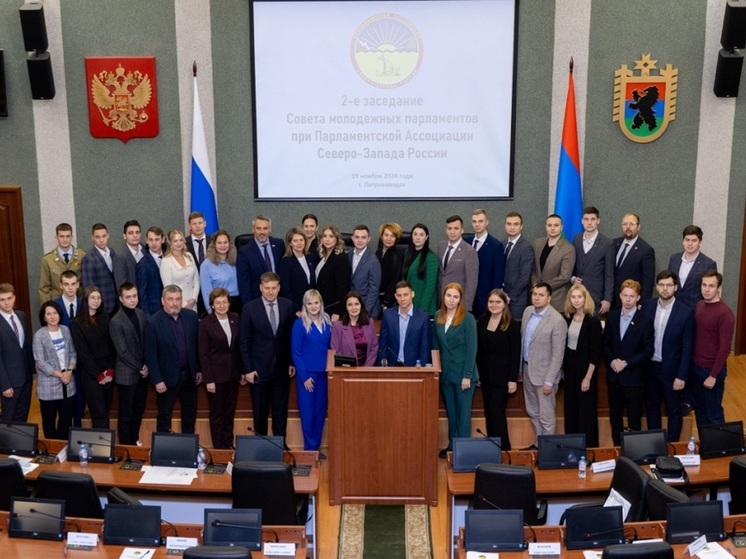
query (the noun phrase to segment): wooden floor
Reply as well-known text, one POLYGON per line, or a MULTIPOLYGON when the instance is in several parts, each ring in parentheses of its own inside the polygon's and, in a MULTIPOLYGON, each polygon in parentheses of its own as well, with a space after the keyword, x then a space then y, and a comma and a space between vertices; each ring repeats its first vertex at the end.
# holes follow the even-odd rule
MULTIPOLYGON (((317 535, 318 557, 322 559, 337 559, 337 546, 341 506, 329 506, 329 487, 327 461, 322 462, 317 514, 317 535)), ((725 416, 727 421, 746 419, 746 356, 731 356, 728 361, 728 374, 724 399, 725 416)), ((433 553, 433 559, 446 559, 448 526, 446 520, 447 489, 445 475, 445 460, 439 460, 438 505, 431 508, 431 522, 433 553)), ((533 438, 529 421, 521 419, 510 419, 511 441, 516 448, 530 444, 533 438)), ((601 431, 601 446, 611 446, 608 434, 608 423, 603 417, 600 423, 601 431)), ((696 427, 692 420, 686 422, 682 437, 688 437, 690 432, 696 436, 696 427)), ((30 421, 41 423, 37 401, 31 412, 30 421)), ((441 421, 440 432, 441 448, 447 439, 446 425, 441 421)), ((289 436, 289 445, 302 444, 302 440, 295 440, 289 436)), ((483 426, 483 421, 475 419, 473 427, 483 426)), ((201 425, 197 428, 207 430, 207 425, 201 425)), ((558 405, 558 414, 561 418, 561 407, 558 405)), ((295 431, 290 424, 289 429, 295 431)))

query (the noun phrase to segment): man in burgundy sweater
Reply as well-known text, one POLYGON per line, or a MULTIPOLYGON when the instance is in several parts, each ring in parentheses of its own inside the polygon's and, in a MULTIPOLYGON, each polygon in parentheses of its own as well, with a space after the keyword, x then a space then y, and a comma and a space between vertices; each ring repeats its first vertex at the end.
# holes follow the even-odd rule
POLYGON ((726 363, 730 350, 735 324, 734 313, 720 297, 720 289, 722 282, 722 275, 714 270, 708 270, 702 275, 701 284, 702 300, 697 303, 695 310, 695 322, 696 326, 690 383, 698 427, 708 424, 721 423, 725 421, 722 403, 726 373, 726 363))

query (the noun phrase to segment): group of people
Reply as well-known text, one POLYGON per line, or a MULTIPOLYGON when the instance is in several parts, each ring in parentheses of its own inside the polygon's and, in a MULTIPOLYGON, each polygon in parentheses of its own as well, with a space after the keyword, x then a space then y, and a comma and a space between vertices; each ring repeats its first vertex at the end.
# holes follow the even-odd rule
POLYGON ((281 239, 271 236, 271 219, 260 215, 252 220, 252 236, 237 249, 231 235, 222 229, 207 237, 204 216, 197 211, 189 215, 189 234, 151 227, 142 246, 140 223, 128 220, 123 227, 124 246, 114 253, 105 224, 92 226, 93 247, 88 253, 72 245, 72 227, 63 223, 56 228, 57 247, 43 256, 39 285, 41 328, 27 341, 25 316, 14 308, 14 287, 0 284, 0 383, 3 420, 25 420, 28 414, 32 377, 35 371, 45 437, 66 438, 70 424, 78 425, 86 404, 94 427, 108 428, 114 385, 119 392, 118 435, 121 444, 137 444, 150 383, 157 392, 157 430, 170 431, 173 406, 180 399, 182 432, 194 432, 198 384, 204 384, 208 393, 213 447, 230 448, 239 385, 251 386, 255 432, 266 435, 271 414, 273 435, 286 435, 289 385, 295 376, 305 449, 319 449, 327 407, 326 357, 329 347, 363 365, 429 366, 433 347, 441 352, 441 388, 449 421, 449 440, 471 436, 471 401, 477 384, 482 387, 488 436, 500 436, 503 449, 511 449, 506 417, 507 400, 522 378, 527 411, 537 436, 555 432, 555 397, 560 379, 565 381, 565 432, 583 432, 590 447, 598 444, 596 368, 602 355, 606 358, 612 437, 618 445, 626 406, 629 430, 641 429, 642 405, 646 404, 649 429, 661 427, 661 400, 667 411, 669 440, 679 439, 685 406, 694 405, 699 423, 723 422, 722 396, 734 316, 719 296, 722 280, 715 263, 701 252, 702 230, 694 225, 683 229, 683 252, 672 255, 668 267, 655 277, 655 250, 639 236, 639 216, 629 213, 622 218, 622 236, 613 240, 599 233, 600 211, 591 206, 583 210, 583 231, 570 242, 562 237, 562 218, 552 214, 546 220, 546 236, 531 243, 522 236, 523 218, 515 211, 505 217, 505 242, 488 233, 488 214, 479 208, 471 215, 472 235, 465 235, 461 216, 447 218, 444 239, 431 251, 428 226, 417 222, 406 235, 396 222, 381 224, 377 251, 369 250, 370 228, 358 224, 347 240, 334 224, 319 228, 317 216, 308 214, 281 239), (659 297, 649 300, 655 282, 659 297), (377 337, 375 319, 382 320, 377 337))

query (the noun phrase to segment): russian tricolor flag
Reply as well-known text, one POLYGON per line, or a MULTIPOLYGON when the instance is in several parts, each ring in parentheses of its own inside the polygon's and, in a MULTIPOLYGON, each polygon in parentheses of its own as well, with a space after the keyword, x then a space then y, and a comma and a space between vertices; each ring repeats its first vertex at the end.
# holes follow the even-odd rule
POLYGON ((216 190, 211 175, 203 120, 198 92, 196 72, 196 64, 195 62, 193 83, 194 93, 193 122, 191 180, 191 194, 190 211, 199 211, 203 213, 206 221, 206 227, 205 231, 208 236, 219 229, 218 224, 216 197, 216 190))
POLYGON ((582 222, 582 213, 583 205, 581 185, 580 168, 573 74, 573 62, 571 58, 568 90, 565 111, 555 201, 555 213, 561 216, 563 221, 563 233, 566 239, 571 242, 576 234, 583 231, 582 222))

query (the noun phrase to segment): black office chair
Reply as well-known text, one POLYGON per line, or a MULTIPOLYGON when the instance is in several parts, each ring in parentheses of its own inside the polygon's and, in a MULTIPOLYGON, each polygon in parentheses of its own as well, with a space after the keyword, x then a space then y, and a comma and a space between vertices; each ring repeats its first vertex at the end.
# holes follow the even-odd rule
POLYGON ((670 503, 676 503, 689 502, 690 500, 686 494, 670 486, 663 481, 656 479, 652 479, 647 483, 646 494, 646 503, 648 519, 654 521, 666 520, 667 516, 667 505, 670 503))
POLYGON ((239 461, 233 466, 232 479, 233 508, 262 509, 262 523, 268 525, 304 525, 307 519, 308 509, 308 496, 304 495, 296 496, 294 489, 292 470, 291 465, 283 462, 267 462, 239 461))
POLYGON ((531 467, 520 465, 498 464, 480 464, 476 470, 473 505, 473 509, 522 509, 524 513, 524 521, 530 525, 542 525, 546 524, 547 508, 547 501, 543 499, 537 508, 536 484, 534 471, 531 467))
MULTIPOLYGON (((646 490, 648 482, 653 478, 629 458, 621 456, 617 461, 610 487, 621 495, 631 505, 624 522, 637 522, 644 521, 646 517, 646 490)), ((573 506, 600 506, 606 499, 602 503, 597 502, 575 505, 573 506)), ((560 524, 564 524, 565 514, 560 517, 560 524)))
POLYGON ((742 514, 746 513, 746 458, 738 456, 732 459, 729 466, 729 481, 731 500, 729 503, 729 514, 742 514))
POLYGON ((622 544, 610 545, 604 548, 602 555, 602 559, 674 559, 674 554, 672 546, 666 542, 646 542, 632 545, 630 544, 622 544))
POLYGON ((242 546, 197 546, 185 549, 183 555, 183 559, 251 559, 250 550, 242 546))
POLYGON ((35 491, 33 496, 37 498, 50 499, 60 499, 65 501, 65 513, 67 517, 103 518, 103 511, 94 479, 89 474, 52 471, 48 470, 39 474, 35 491))
POLYGON ((28 497, 29 493, 21 466, 15 459, 9 458, 4 458, 0 460, 0 510, 9 511, 12 497, 28 497))
POLYGON ((244 234, 237 235, 234 239, 234 245, 238 251, 244 245, 253 240, 254 236, 253 233, 248 233, 244 234))
POLYGON ((141 506, 142 504, 139 500, 133 497, 121 489, 116 487, 115 487, 107 492, 107 500, 108 504, 121 504, 141 506))

